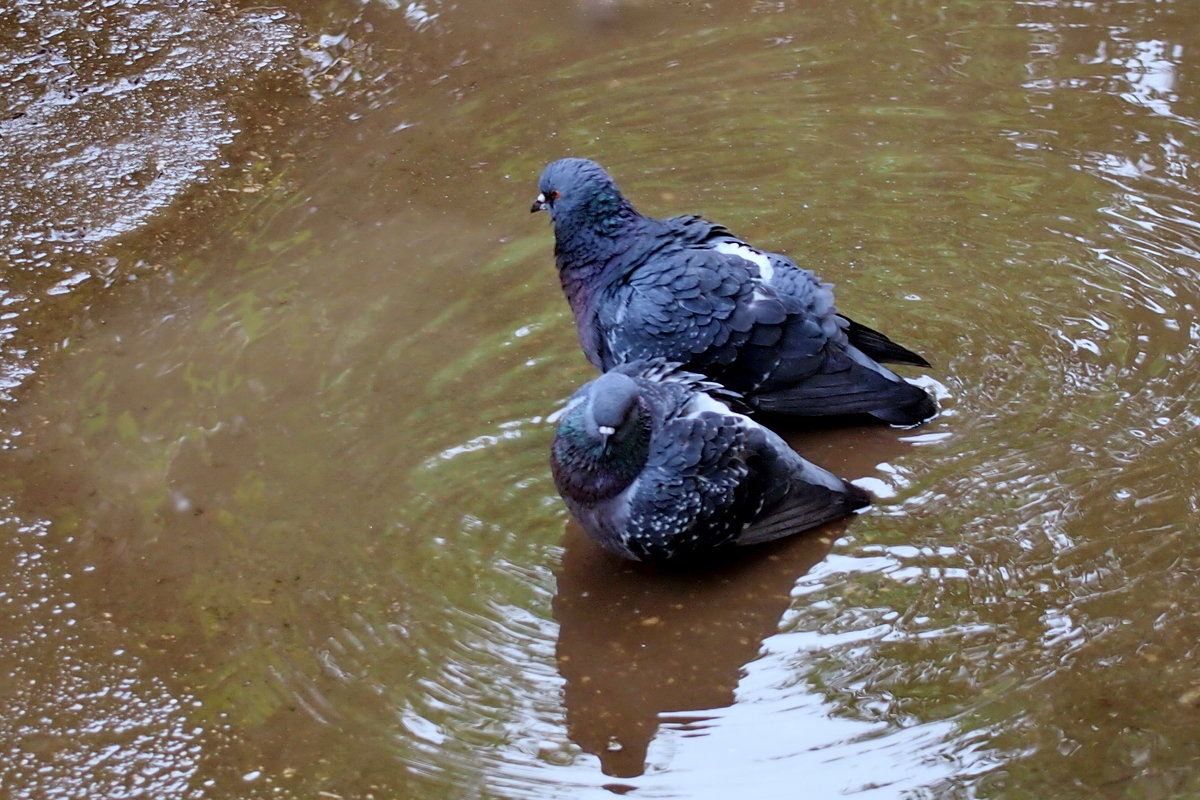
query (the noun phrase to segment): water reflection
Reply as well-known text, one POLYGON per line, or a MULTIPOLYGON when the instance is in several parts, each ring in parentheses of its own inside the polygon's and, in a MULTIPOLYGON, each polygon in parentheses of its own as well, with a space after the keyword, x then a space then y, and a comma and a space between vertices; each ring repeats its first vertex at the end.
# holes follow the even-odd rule
POLYGON ((564 698, 568 736, 585 751, 597 755, 606 774, 625 778, 643 774, 648 746, 662 724, 689 735, 703 735, 708 712, 731 705, 743 666, 759 653, 764 638, 775 633, 796 579, 826 554, 844 522, 767 547, 737 554, 736 562, 714 571, 668 571, 620 561, 599 550, 573 525, 569 526, 553 611, 559 626, 556 662, 565 681, 564 698))

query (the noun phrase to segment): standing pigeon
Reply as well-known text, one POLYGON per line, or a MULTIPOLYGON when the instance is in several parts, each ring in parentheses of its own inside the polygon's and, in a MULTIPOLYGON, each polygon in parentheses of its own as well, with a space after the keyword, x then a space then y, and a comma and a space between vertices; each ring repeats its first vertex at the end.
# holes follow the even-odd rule
POLYGON ((574 314, 580 341, 587 359, 602 372, 627 361, 658 357, 678 362, 743 395, 757 410, 792 415, 869 414, 892 425, 916 425, 932 417, 938 409, 929 394, 877 363, 886 362, 929 367, 928 361, 879 333, 836 312, 831 286, 782 255, 761 251, 734 237, 727 229, 697 216, 680 216, 662 220, 639 215, 601 166, 587 159, 565 158, 547 165, 539 180, 540 193, 531 211, 547 210, 554 225, 556 259, 562 286, 574 314))
POLYGON ((554 481, 567 506, 589 536, 610 551, 629 559, 654 561, 697 559, 731 545, 748 545, 778 539, 847 515, 871 502, 866 492, 800 457, 779 436, 725 404, 736 395, 660 359, 622 364, 577 390, 561 414, 550 454, 554 481))

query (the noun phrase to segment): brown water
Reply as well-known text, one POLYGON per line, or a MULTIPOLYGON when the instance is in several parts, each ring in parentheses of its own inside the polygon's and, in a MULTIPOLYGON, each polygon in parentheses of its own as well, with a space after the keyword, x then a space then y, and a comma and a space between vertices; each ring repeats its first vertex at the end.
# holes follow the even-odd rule
POLYGON ((0 549, 7 578, 0 586, 0 796, 26 798, 605 798, 837 797, 1184 798, 1200 795, 1198 456, 1200 16, 1189 2, 587 2, 303 2, 241 10, 226 4, 29 2, 1 13, 0 230, 0 549), (755 243, 788 252, 838 285, 840 307, 929 356, 946 413, 920 430, 854 427, 789 434, 804 455, 877 490, 873 512, 752 554, 717 574, 664 574, 611 561, 568 523, 545 466, 552 411, 589 374, 553 274, 550 230, 527 210, 541 166, 564 153, 598 158, 646 213, 704 212, 755 243))

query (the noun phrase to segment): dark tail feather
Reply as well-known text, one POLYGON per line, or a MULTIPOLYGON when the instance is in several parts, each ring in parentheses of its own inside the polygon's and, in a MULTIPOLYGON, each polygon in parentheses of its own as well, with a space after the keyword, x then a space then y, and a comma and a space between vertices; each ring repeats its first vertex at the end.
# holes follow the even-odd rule
POLYGON ((868 413, 886 423, 899 426, 910 426, 919 424, 929 420, 938 413, 938 407, 932 398, 917 386, 908 385, 920 392, 921 396, 908 405, 874 410, 868 413))
POLYGON ((797 386, 770 393, 755 395, 751 399, 755 407, 764 412, 802 416, 816 416, 869 414, 892 425, 909 426, 926 421, 937 413, 937 407, 932 398, 924 390, 893 375, 893 381, 867 368, 856 365, 852 368, 838 373, 814 376, 797 386))
POLYGON ((853 345, 877 362, 900 364, 922 367, 931 367, 930 363, 921 356, 894 342, 885 335, 847 317, 839 314, 849 325, 846 334, 853 345))
POLYGON ((860 488, 843 480, 843 491, 837 492, 825 487, 808 484, 793 485, 792 490, 774 509, 767 510, 762 517, 746 528, 736 541, 737 545, 753 545, 786 537, 848 515, 872 503, 870 495, 860 488))

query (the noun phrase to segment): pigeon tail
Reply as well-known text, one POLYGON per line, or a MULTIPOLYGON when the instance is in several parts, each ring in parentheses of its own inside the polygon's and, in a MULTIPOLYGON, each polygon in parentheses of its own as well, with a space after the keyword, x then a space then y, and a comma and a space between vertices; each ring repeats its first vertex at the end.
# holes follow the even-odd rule
POLYGON ((905 427, 911 427, 925 422, 937 415, 938 411, 937 405, 927 392, 911 384, 905 384, 910 388, 919 392, 919 396, 914 392, 915 400, 907 405, 875 410, 868 413, 872 416, 891 425, 905 427))
POLYGON ((931 364, 922 356, 894 342, 887 336, 844 315, 837 315, 850 325, 845 332, 851 344, 873 359, 879 362, 930 368, 931 364))
POLYGON ((789 536, 844 517, 872 503, 872 498, 866 491, 846 481, 840 481, 843 485, 842 491, 814 485, 794 486, 785 499, 778 507, 766 511, 759 519, 744 530, 735 543, 740 546, 760 544, 789 536))
POLYGON ((841 372, 816 376, 797 386, 751 397, 756 408, 763 412, 801 416, 815 416, 867 414, 893 425, 910 426, 926 421, 937 413, 937 407, 932 398, 923 389, 889 373, 890 377, 856 365, 850 369, 841 372))

